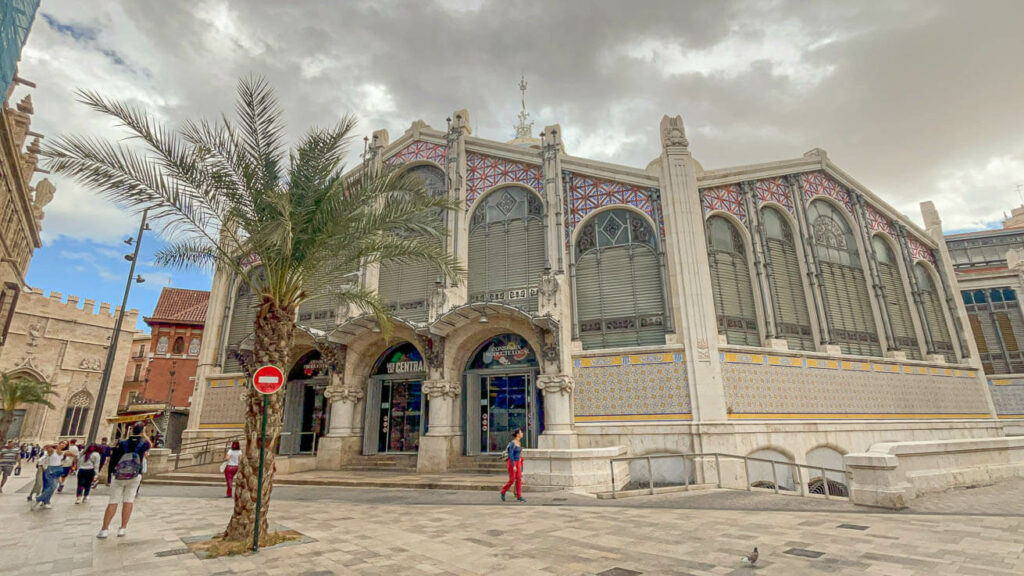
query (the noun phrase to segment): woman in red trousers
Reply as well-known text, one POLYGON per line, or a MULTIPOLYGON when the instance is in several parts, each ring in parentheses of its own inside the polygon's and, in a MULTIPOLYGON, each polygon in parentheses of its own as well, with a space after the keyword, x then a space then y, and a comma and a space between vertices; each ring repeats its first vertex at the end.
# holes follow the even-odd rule
POLYGON ((523 463, 521 441, 523 434, 522 429, 517 429, 512 433, 512 438, 506 450, 509 479, 501 490, 500 496, 502 501, 505 501, 506 492, 515 484, 515 492, 518 502, 527 502, 522 497, 522 483, 523 463))
POLYGON ((227 486, 226 498, 231 498, 233 495, 233 481, 238 470, 242 453, 240 449, 240 445, 238 441, 234 441, 231 446, 226 455, 224 470, 223 470, 227 486))

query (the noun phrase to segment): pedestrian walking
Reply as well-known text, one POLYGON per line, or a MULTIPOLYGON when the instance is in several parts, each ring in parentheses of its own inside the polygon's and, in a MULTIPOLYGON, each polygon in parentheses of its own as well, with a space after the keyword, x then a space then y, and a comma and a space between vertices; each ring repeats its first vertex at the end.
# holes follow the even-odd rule
POLYGON ((521 441, 523 434, 522 429, 517 429, 512 433, 512 437, 502 457, 506 460, 509 477, 508 481, 501 490, 500 495, 502 501, 505 501, 506 492, 515 484, 515 494, 518 502, 527 502, 522 497, 522 481, 523 463, 521 441))
POLYGON ((144 426, 142 423, 137 423, 132 428, 129 438, 120 442, 113 450, 110 461, 111 465, 110 499, 104 515, 102 526, 96 538, 107 539, 110 524, 117 511, 117 506, 121 504, 121 525, 117 532, 118 537, 125 536, 128 523, 132 514, 134 501, 141 483, 145 458, 151 444, 143 437, 144 426))
POLYGON ((78 463, 76 498, 76 504, 87 502, 94 482, 95 477, 101 465, 101 459, 99 451, 99 446, 95 444, 90 444, 80 457, 78 463))
POLYGON ((46 466, 43 457, 35 458, 35 477, 34 482, 29 494, 26 499, 31 502, 35 496, 39 496, 43 492, 44 486, 44 478, 46 466))
POLYGON ((234 441, 227 452, 225 460, 222 466, 222 470, 224 474, 227 487, 226 498, 231 498, 233 495, 233 480, 238 471, 240 460, 242 453, 240 449, 240 442, 234 441))
POLYGON ((64 469, 62 465, 62 461, 65 455, 65 450, 58 449, 58 445, 49 444, 44 447, 44 454, 39 458, 45 466, 43 478, 43 487, 42 491, 33 504, 33 509, 41 507, 45 509, 52 508, 50 501, 57 488, 64 469))
POLYGON ((16 467, 20 469, 21 463, 21 455, 19 450, 14 441, 10 439, 4 448, 0 449, 0 493, 3 493, 3 488, 9 477, 14 471, 16 467))
MULTIPOLYGON (((112 453, 112 448, 109 444, 108 437, 103 437, 99 446, 100 464, 94 477, 93 485, 94 489, 102 477, 109 476, 105 467, 112 453)), ((105 480, 105 484, 109 485, 109 480, 105 480)))
POLYGON ((61 462, 62 472, 59 481, 57 492, 63 492, 66 480, 76 468, 78 459, 80 455, 78 447, 76 445, 76 440, 74 439, 67 443, 62 442, 64 448, 58 448, 62 451, 63 457, 61 462))

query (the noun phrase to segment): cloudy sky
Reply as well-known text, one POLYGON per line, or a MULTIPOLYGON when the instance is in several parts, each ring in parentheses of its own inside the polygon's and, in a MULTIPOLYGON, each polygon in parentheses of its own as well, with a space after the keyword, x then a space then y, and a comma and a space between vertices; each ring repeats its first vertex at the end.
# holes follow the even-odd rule
MULTIPOLYGON (((263 74, 276 86, 294 134, 313 124, 331 124, 345 111, 358 115, 360 135, 385 127, 396 137, 416 118, 440 128, 453 110, 468 107, 476 136, 510 140, 519 104, 517 83, 522 72, 530 83, 526 102, 538 126, 560 122, 568 154, 641 167, 659 153, 658 123, 663 114, 682 114, 695 156, 707 169, 795 157, 814 147, 825 148, 837 164, 918 222, 920 200, 935 200, 948 231, 993 226, 1021 199, 1015 187, 1024 183, 1024 33, 1024 1, 757 2, 513 2, 504 0, 379 2, 236 1, 44 0, 22 56, 21 76, 36 82, 34 130, 52 135, 66 131, 118 135, 111 123, 73 102, 75 88, 92 89, 142 105, 167 122, 230 111, 236 78, 251 73, 263 74)), ((28 281, 35 286, 119 302, 126 271, 120 241, 134 231, 133 219, 72 182, 55 179, 59 189, 44 222, 45 247, 33 259, 28 281)), ((143 257, 143 272, 149 279, 129 303, 148 313, 162 285, 209 288, 209 276, 153 269, 143 257)))

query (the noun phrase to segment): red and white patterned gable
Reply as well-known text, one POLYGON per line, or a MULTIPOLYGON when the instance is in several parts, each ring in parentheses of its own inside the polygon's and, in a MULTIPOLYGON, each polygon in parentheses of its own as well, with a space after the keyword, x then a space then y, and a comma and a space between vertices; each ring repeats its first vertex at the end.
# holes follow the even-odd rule
POLYGON ((386 164, 393 166, 399 165, 414 161, 426 160, 433 162, 444 170, 447 151, 446 146, 440 144, 424 141, 414 141, 403 148, 385 160, 386 164))
POLYGON ((476 153, 467 152, 467 171, 466 212, 481 194, 493 187, 502 184, 510 184, 514 183, 527 185, 543 196, 543 181, 540 167, 520 162, 476 153))

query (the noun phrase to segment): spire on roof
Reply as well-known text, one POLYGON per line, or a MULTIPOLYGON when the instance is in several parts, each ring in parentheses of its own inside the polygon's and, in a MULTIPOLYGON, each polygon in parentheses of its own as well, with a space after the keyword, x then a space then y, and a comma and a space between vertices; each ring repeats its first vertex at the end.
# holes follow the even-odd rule
POLYGON ((520 122, 515 127, 516 135, 516 139, 525 138, 532 138, 532 129, 534 122, 530 120, 530 114, 526 111, 525 102, 525 94, 527 87, 527 83, 522 75, 519 85, 521 93, 521 110, 518 116, 520 122))

